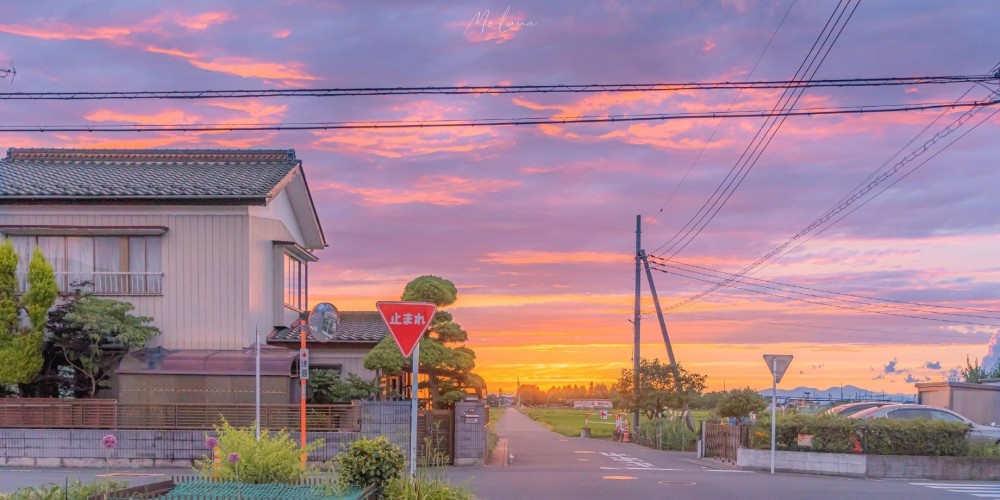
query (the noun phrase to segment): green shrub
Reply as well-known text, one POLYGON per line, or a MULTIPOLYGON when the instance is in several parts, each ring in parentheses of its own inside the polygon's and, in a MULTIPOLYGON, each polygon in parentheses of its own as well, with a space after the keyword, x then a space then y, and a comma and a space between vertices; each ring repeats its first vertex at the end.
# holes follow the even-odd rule
POLYGON ((384 436, 380 436, 373 439, 362 439, 352 443, 334 459, 338 477, 338 481, 352 486, 364 488, 374 484, 379 492, 379 498, 391 498, 386 495, 386 488, 391 480, 400 477, 405 465, 405 460, 403 452, 398 446, 392 443, 384 436))
POLYGON ((662 450, 685 451, 695 451, 697 437, 694 432, 690 431, 682 418, 669 419, 665 418, 658 418, 651 421, 641 421, 638 432, 631 439, 639 444, 662 450))
MULTIPOLYGON (((223 418, 222 426, 215 426, 222 463, 219 472, 219 479, 225 481, 236 481, 252 484, 276 483, 295 484, 305 477, 307 471, 302 467, 301 456, 303 449, 284 430, 274 433, 262 428, 260 441, 256 440, 255 427, 234 428, 223 418), (227 457, 236 452, 239 456, 237 463, 230 463, 227 457)), ((211 450, 209 455, 203 455, 202 459, 196 461, 195 468, 203 477, 212 478, 215 472, 211 450)), ((307 444, 304 452, 311 453, 323 445, 323 440, 318 440, 307 444)))
POLYGON ((92 496, 123 489, 127 487, 127 483, 120 481, 100 481, 93 483, 85 484, 77 480, 68 483, 68 488, 52 483, 44 486, 20 488, 10 495, 2 498, 8 498, 12 500, 44 500, 48 499, 57 500, 67 499, 72 500, 86 500, 92 496))
POLYGON ((714 412, 719 416, 726 418, 735 418, 741 421, 745 421, 752 413, 759 413, 767 407, 768 402, 754 390, 747 387, 747 388, 729 391, 723 395, 714 412))
MULTIPOLYGON (((776 428, 776 449, 788 451, 807 451, 831 453, 863 453, 875 455, 962 456, 968 453, 969 445, 965 437, 968 429, 965 425, 928 420, 854 419, 832 415, 815 415, 792 414, 778 416, 776 428), (798 446, 798 435, 812 435, 811 446, 798 446)), ((770 449, 770 420, 768 416, 758 420, 751 432, 751 448, 770 449)))
POLYGON ((386 485, 385 496, 394 500, 472 500, 476 498, 473 492, 467 487, 463 485, 454 485, 441 479, 417 476, 414 481, 399 477, 393 479, 386 485))

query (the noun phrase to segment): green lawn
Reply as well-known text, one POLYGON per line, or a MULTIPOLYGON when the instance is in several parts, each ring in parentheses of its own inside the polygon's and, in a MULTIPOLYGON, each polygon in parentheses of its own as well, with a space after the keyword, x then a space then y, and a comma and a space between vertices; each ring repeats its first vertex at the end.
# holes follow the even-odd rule
MULTIPOLYGON (((608 420, 600 420, 600 411, 566 408, 522 408, 521 412, 559 434, 570 437, 579 437, 586 418, 591 431, 591 437, 610 439, 615 427, 615 415, 617 411, 609 411, 608 420)), ((707 419, 709 411, 705 410, 692 410, 691 414, 696 426, 699 420, 707 419)), ((640 416, 640 422, 649 421, 645 416, 640 416)))

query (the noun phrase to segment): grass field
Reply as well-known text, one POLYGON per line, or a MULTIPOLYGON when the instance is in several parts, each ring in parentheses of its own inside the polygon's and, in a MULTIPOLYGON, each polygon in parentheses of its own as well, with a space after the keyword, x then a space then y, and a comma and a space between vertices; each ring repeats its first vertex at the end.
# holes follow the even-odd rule
MULTIPOLYGON (((569 437, 579 437, 586 418, 591 431, 591 438, 611 439, 615 426, 615 416, 618 411, 609 411, 608 420, 601 420, 599 411, 567 408, 522 408, 521 411, 526 415, 557 433, 569 437)), ((691 415, 697 427, 697 421, 706 419, 710 413, 706 410, 692 410, 691 415)), ((640 416, 640 425, 649 420, 644 416, 640 416)))
POLYGON ((488 453, 492 453, 493 449, 495 448, 499 438, 495 431, 496 426, 505 413, 506 408, 500 407, 489 407, 488 410, 489 422, 487 426, 488 434, 488 453))

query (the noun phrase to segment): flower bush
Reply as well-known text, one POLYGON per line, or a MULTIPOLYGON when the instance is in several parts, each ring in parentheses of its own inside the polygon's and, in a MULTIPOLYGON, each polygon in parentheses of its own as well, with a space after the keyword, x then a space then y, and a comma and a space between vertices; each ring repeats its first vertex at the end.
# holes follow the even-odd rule
POLYGON ((380 499, 388 498, 386 489, 392 480, 400 477, 405 465, 405 459, 402 450, 396 445, 392 443, 384 436, 380 436, 373 439, 362 439, 352 443, 333 460, 340 483, 356 487, 364 488, 375 484, 380 499))
MULTIPOLYGON (((290 437, 287 431, 272 432, 262 429, 260 442, 256 440, 254 427, 234 428, 224 419, 222 425, 216 427, 216 431, 220 455, 228 457, 227 462, 220 464, 219 479, 223 481, 232 481, 236 480, 252 484, 276 483, 295 484, 305 477, 307 471, 302 467, 301 458, 302 450, 297 442, 290 437)), ((215 472, 212 456, 203 455, 195 464, 195 468, 203 477, 212 478, 215 472)), ((323 440, 317 440, 307 444, 304 452, 311 453, 323 445, 323 440)))

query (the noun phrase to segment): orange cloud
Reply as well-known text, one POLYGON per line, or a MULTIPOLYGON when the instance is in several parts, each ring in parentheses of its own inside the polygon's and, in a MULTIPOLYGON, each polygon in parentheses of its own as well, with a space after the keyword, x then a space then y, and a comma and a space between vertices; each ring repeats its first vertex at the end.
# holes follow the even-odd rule
POLYGON ((177 16, 176 23, 190 30, 203 30, 214 24, 219 24, 235 19, 232 14, 225 12, 208 12, 192 16, 177 16))
POLYGON ((482 262, 516 265, 535 264, 582 263, 617 263, 634 261, 634 256, 630 254, 590 252, 546 252, 512 251, 510 252, 492 252, 487 254, 485 258, 478 259, 482 262))
POLYGON ((250 100, 241 102, 231 101, 210 102, 210 105, 226 109, 241 111, 248 114, 254 118, 259 118, 283 114, 288 109, 288 105, 271 105, 263 104, 257 100, 250 100))
POLYGON ((196 123, 202 119, 199 116, 186 114, 185 112, 177 110, 166 111, 151 115, 124 114, 111 110, 98 110, 84 117, 89 121, 105 122, 107 121, 135 123, 145 125, 170 124, 189 124, 196 123))
POLYGON ((285 81, 306 80, 318 80, 319 78, 312 75, 302 69, 302 64, 297 62, 281 63, 263 62, 248 58, 231 56, 218 58, 207 61, 196 59, 189 59, 190 64, 201 69, 235 75, 247 78, 261 78, 285 81))
POLYGON ((133 31, 129 28, 108 26, 104 27, 80 28, 63 22, 42 27, 34 27, 17 24, 0 24, 0 32, 29 37, 50 40, 118 40, 128 35, 133 31))
POLYGON ((318 188, 343 191, 359 196, 366 202, 379 205, 418 203, 426 203, 436 205, 465 205, 473 202, 473 198, 486 194, 519 186, 518 182, 495 179, 468 179, 441 175, 420 177, 411 189, 377 188, 361 188, 339 183, 329 183, 318 188))
POLYGON ((192 59, 198 56, 196 53, 185 52, 180 50, 163 48, 150 45, 146 45, 145 49, 147 52, 154 53, 163 54, 181 58, 192 59))

